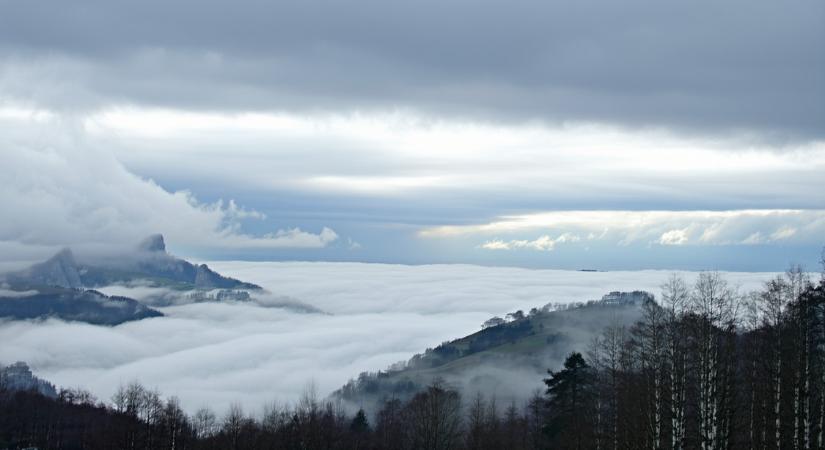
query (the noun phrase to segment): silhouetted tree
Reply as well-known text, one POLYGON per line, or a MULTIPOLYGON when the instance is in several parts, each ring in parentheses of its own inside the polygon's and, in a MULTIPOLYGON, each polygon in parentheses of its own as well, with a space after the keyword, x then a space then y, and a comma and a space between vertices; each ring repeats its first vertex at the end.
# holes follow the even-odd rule
POLYGON ((385 401, 382 407, 377 414, 375 431, 378 447, 386 449, 395 448, 403 448, 405 431, 404 422, 402 415, 403 404, 398 398, 393 398, 385 401))
POLYGON ((548 419, 545 429, 552 441, 564 448, 573 448, 577 449, 592 448, 593 444, 593 423, 592 418, 594 393, 593 386, 593 373, 580 353, 574 352, 569 355, 564 363, 564 368, 558 372, 548 371, 550 377, 544 380, 547 387, 546 394, 548 398, 548 419))
POLYGON ((458 392, 447 388, 442 381, 436 380, 422 392, 415 395, 405 408, 405 421, 408 427, 407 440, 410 447, 415 449, 434 450, 445 450, 459 448, 461 441, 461 401, 458 392))

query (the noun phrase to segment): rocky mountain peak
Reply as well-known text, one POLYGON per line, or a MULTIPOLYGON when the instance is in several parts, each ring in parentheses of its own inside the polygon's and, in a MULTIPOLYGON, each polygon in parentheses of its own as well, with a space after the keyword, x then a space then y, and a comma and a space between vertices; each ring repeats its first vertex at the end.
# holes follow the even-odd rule
POLYGON ((34 265, 30 270, 30 274, 31 278, 43 284, 48 285, 71 288, 78 288, 82 286, 77 264, 70 249, 65 248, 46 261, 42 263, 34 265))
POLYGON ((155 234, 150 236, 145 239, 139 244, 138 249, 142 251, 153 252, 161 252, 166 253, 166 248, 164 238, 162 234, 155 234))

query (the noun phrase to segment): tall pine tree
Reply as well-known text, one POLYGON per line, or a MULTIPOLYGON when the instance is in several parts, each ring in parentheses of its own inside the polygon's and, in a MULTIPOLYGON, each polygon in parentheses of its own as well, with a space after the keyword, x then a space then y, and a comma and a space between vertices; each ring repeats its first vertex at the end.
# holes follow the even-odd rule
POLYGON ((557 372, 549 371, 550 377, 544 380, 547 386, 548 406, 548 418, 544 429, 549 438, 561 448, 581 449, 593 447, 593 428, 592 417, 594 394, 594 376, 591 369, 580 353, 574 352, 569 355, 565 361, 563 370, 557 372))

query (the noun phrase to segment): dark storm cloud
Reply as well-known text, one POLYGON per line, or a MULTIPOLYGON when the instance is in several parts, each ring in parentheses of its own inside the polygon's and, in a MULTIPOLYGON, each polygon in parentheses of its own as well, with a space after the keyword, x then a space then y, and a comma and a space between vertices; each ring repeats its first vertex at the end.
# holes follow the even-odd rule
POLYGON ((304 111, 414 109, 435 115, 453 115, 493 120, 599 121, 630 126, 661 126, 693 132, 728 132, 735 130, 778 139, 821 139, 825 133, 825 4, 818 2, 693 2, 677 4, 644 0, 619 2, 387 2, 383 1, 279 3, 246 1, 220 4, 213 2, 4 2, 0 22, 0 85, 6 97, 67 109, 100 107, 115 103, 135 103, 185 108, 304 111))

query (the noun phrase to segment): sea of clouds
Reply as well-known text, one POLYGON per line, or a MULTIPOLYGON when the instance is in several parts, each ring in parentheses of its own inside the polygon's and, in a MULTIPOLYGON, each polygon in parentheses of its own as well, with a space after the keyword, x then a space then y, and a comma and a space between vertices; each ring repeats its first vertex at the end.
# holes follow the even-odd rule
MULTIPOLYGON (((108 400, 119 385, 136 380, 169 396, 177 395, 189 412, 206 405, 220 412, 236 401, 255 414, 271 401, 294 402, 311 380, 324 396, 363 371, 377 371, 444 341, 473 333, 489 317, 545 304, 596 299, 611 290, 647 290, 656 294, 671 271, 585 272, 457 265, 428 265, 416 266, 352 263, 289 262, 209 262, 214 269, 226 275, 262 285, 274 295, 311 305, 324 313, 307 312, 293 308, 264 307, 255 302, 185 304, 160 308, 166 316, 108 327, 49 320, 41 322, 9 322, 0 324, 0 364, 27 360, 37 375, 64 387, 87 387, 101 399, 108 400)), ((757 289, 774 273, 724 273, 725 277, 743 292, 757 289)), ((697 273, 683 272, 690 282, 697 273)))

